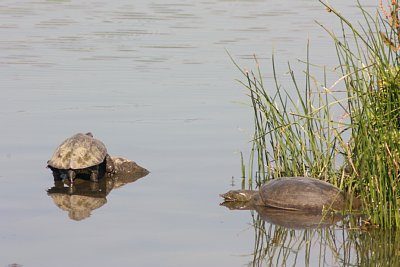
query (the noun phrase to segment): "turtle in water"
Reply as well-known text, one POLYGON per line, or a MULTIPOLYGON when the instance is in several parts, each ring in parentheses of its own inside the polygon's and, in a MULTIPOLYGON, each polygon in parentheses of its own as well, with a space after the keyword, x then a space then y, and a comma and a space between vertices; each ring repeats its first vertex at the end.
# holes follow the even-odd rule
POLYGON ((86 134, 78 133, 67 139, 57 147, 51 159, 47 162, 48 166, 52 171, 55 180, 61 180, 63 175, 67 175, 71 184, 72 184, 77 174, 89 174, 91 181, 97 182, 99 177, 99 172, 102 166, 106 174, 114 174, 114 165, 112 159, 108 154, 105 145, 100 141, 94 138, 91 132, 86 134))
POLYGON ((319 212, 324 209, 343 210, 348 208, 357 209, 360 207, 360 202, 358 199, 349 197, 338 188, 326 182, 314 178, 302 177, 281 177, 270 181, 260 187, 259 191, 247 190, 232 190, 220 196, 224 198, 225 203, 231 202, 237 204, 242 207, 250 208, 254 208, 258 206, 264 206, 278 209, 300 211, 315 212, 319 212))

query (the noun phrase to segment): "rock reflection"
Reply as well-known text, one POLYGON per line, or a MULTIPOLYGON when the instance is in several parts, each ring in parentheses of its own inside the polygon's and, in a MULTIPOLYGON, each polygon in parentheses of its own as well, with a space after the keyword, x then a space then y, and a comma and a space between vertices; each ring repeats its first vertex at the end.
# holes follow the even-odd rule
POLYGON ((116 173, 110 177, 105 176, 97 182, 91 182, 88 178, 83 175, 77 177, 76 181, 72 187, 68 185, 68 179, 61 181, 55 181, 53 187, 47 190, 47 194, 51 197, 56 206, 67 212, 70 219, 78 221, 88 218, 91 214, 92 211, 101 207, 108 202, 107 201, 106 197, 112 190, 133 182, 145 176, 149 173, 146 169, 138 165, 134 162, 120 157, 112 157, 116 169, 116 173))

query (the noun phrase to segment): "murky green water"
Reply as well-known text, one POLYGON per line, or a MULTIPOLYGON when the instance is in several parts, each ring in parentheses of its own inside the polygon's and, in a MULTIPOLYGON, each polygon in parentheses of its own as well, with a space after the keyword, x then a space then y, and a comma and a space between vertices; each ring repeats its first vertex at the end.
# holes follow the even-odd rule
MULTIPOLYGON (((317 20, 329 25, 334 20, 317 1, 162 1, 15 1, 0 1, 0 79, 1 83, 0 114, 1 129, 0 134, 0 182, 2 189, 0 197, 0 267, 15 263, 26 266, 242 266, 250 263, 275 266, 285 264, 281 256, 268 263, 264 253, 282 249, 289 250, 287 262, 312 266, 337 266, 346 263, 359 264, 361 255, 353 246, 332 250, 325 246, 331 236, 340 236, 345 244, 349 233, 337 226, 320 234, 311 235, 313 247, 302 244, 294 248, 285 244, 282 238, 272 238, 283 231, 267 223, 261 228, 254 228, 252 213, 248 211, 234 212, 219 206, 218 194, 240 185, 240 151, 248 152, 252 129, 252 110, 240 103, 248 100, 242 88, 235 80, 241 76, 230 61, 225 49, 244 67, 254 67, 251 54, 255 53, 267 64, 274 48, 278 58, 278 68, 285 70, 286 60, 305 57, 307 38, 311 41, 311 54, 315 63, 331 65, 337 64, 329 37, 313 22, 317 20), (106 144, 110 153, 134 160, 151 171, 150 175, 111 191, 106 197, 106 202, 92 211, 90 217, 78 221, 69 219, 68 212, 58 207, 45 191, 53 185, 51 173, 45 167, 56 146, 65 138, 75 133, 91 131, 106 144), (324 259, 319 258, 321 246, 325 248, 324 259), (263 235, 258 231, 265 228, 267 235, 263 235)), ((361 16, 350 1, 332 1, 336 6, 354 19, 361 16)), ((286 230, 295 241, 310 232, 286 230)), ((270 77, 268 64, 264 69, 270 77)))

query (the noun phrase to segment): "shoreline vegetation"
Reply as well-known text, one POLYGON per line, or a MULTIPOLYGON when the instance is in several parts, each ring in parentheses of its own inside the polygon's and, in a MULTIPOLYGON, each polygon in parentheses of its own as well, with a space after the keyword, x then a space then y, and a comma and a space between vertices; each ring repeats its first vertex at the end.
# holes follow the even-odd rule
POLYGON ((398 0, 379 0, 376 14, 368 13, 357 0, 358 7, 365 20, 353 24, 326 2, 320 1, 330 15, 336 17, 341 26, 339 35, 329 30, 327 26, 318 23, 330 36, 335 45, 338 61, 335 71, 340 74, 338 80, 331 85, 327 83, 327 70, 323 69, 323 82, 319 81, 312 72, 313 68, 309 56, 309 46, 307 46, 304 75, 300 80, 305 82, 304 89, 300 84, 298 78, 289 63, 287 68, 291 78, 291 86, 287 89, 280 83, 276 72, 274 55, 272 59, 272 87, 265 81, 256 56, 254 58, 256 66, 255 71, 245 71, 231 58, 244 77, 240 82, 248 91, 254 113, 254 134, 250 156, 247 167, 242 158, 242 175, 247 177, 250 188, 254 181, 258 186, 271 178, 286 176, 307 176, 319 178, 339 187, 348 194, 359 197, 363 204, 365 217, 361 225, 384 229, 400 229, 400 47, 400 24, 398 0))

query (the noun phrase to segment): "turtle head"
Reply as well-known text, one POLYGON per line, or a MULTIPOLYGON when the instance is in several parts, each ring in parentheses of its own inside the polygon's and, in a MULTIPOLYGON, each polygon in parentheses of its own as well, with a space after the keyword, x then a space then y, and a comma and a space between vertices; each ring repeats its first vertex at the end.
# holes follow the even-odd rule
POLYGON ((254 191, 250 190, 231 190, 224 194, 219 195, 227 202, 246 202, 251 200, 254 194, 254 191))
POLYGON ((84 135, 86 135, 93 138, 93 134, 90 132, 88 132, 84 135))

